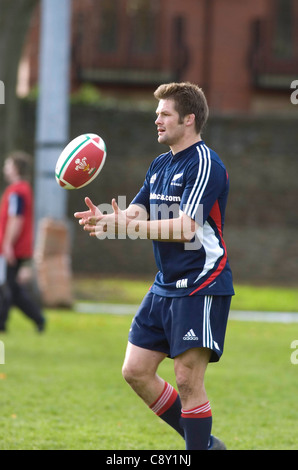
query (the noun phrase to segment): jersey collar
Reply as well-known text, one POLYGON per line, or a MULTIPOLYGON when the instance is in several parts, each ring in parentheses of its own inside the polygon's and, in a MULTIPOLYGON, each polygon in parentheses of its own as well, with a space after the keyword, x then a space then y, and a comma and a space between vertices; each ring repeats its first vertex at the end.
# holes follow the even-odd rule
POLYGON ((170 152, 172 156, 172 159, 175 161, 181 158, 185 157, 191 152, 199 145, 203 145, 205 144, 203 140, 201 140, 196 143, 179 152, 174 155, 170 152))

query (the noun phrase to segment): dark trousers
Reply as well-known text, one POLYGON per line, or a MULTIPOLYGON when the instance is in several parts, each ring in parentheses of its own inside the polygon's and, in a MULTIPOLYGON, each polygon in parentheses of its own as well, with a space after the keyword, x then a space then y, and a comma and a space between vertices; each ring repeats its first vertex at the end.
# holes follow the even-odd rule
POLYGON ((40 328, 44 325, 44 318, 40 306, 31 296, 25 286, 17 282, 17 278, 19 270, 22 264, 22 260, 18 260, 16 264, 12 266, 7 265, 7 273, 6 284, 0 287, 0 330, 4 331, 6 329, 6 325, 11 307, 14 306, 18 308, 40 328))

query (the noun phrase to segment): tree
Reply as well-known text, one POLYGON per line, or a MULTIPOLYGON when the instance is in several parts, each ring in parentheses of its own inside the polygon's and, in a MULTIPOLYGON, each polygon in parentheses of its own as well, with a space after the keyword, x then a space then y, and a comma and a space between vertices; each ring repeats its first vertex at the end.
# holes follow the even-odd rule
POLYGON ((1 105, 2 126, 0 133, 3 133, 3 141, 0 158, 4 152, 8 152, 14 148, 18 126, 18 100, 16 94, 17 75, 19 63, 23 50, 23 46, 32 15, 35 8, 40 0, 0 0, 0 80, 4 83, 5 91, 5 105, 1 105))

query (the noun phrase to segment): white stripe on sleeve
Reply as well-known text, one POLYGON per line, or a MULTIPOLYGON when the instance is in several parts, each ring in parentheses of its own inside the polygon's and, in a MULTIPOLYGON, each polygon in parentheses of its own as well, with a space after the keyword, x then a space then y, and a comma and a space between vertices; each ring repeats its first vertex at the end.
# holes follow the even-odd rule
POLYGON ((185 213, 189 216, 194 219, 206 187, 210 176, 211 166, 211 161, 210 150, 204 145, 201 147, 197 146, 197 150, 199 155, 199 166, 196 180, 189 197, 185 209, 185 213))

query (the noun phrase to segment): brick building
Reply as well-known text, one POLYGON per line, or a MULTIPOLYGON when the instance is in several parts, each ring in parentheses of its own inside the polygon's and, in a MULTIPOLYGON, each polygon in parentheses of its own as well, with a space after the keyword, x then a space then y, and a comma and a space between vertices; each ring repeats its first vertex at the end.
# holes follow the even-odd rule
MULTIPOLYGON (((73 90, 85 83, 92 83, 104 93, 120 96, 150 96, 157 85, 162 82, 176 80, 187 80, 197 83, 204 89, 214 113, 298 112, 291 102, 291 82, 298 79, 298 0, 105 0, 72 0, 72 54, 71 77, 73 90)), ((26 70, 28 83, 32 86, 37 82, 39 30, 39 8, 33 18, 22 63, 26 70)))

